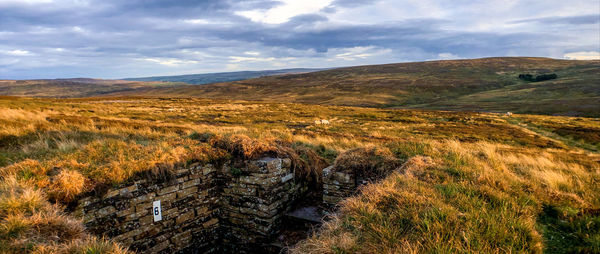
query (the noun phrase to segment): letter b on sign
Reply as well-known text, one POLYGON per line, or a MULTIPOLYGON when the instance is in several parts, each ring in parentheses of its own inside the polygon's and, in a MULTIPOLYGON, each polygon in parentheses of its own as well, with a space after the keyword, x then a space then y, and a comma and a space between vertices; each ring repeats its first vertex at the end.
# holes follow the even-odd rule
POLYGON ((162 220, 162 216, 161 209, 160 200, 153 202, 153 210, 154 222, 160 221, 162 220))

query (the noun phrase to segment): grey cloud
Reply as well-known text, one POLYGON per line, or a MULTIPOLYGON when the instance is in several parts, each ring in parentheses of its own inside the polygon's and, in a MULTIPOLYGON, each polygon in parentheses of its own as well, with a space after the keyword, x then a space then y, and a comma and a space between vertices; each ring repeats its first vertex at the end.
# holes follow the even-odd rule
MULTIPOLYGON (((362 47, 373 47, 377 49, 389 49, 391 53, 377 58, 351 63, 384 63, 376 61, 416 61, 434 58, 440 53, 450 53, 465 57, 476 57, 510 55, 514 54, 548 56, 549 52, 598 50, 599 43, 571 45, 580 25, 598 24, 598 15, 567 17, 551 17, 539 19, 521 19, 513 22, 529 26, 531 30, 504 32, 487 31, 473 32, 444 29, 445 25, 454 21, 449 19, 416 19, 408 20, 398 17, 392 22, 368 24, 350 24, 331 20, 327 13, 327 8, 357 8, 372 2, 361 0, 338 0, 325 9, 318 12, 296 16, 281 24, 264 24, 251 21, 247 18, 236 15, 237 11, 262 9, 267 10, 283 3, 276 1, 261 0, 225 1, 168 1, 164 0, 102 1, 97 0, 85 5, 60 4, 59 0, 53 5, 0 5, 0 51, 23 50, 31 52, 28 56, 0 55, 0 78, 63 77, 83 76, 102 77, 148 76, 173 71, 202 72, 190 66, 161 66, 143 59, 176 59, 199 62, 197 68, 217 71, 226 66, 232 56, 241 56, 247 51, 257 52, 263 57, 303 59, 304 67, 322 66, 324 58, 335 52, 342 52, 345 48, 362 47), (551 34, 528 24, 558 24, 569 26, 570 34, 551 34)), ((335 65, 348 65, 336 61, 335 65)))
POLYGON ((335 0, 328 6, 326 7, 321 10, 327 13, 331 13, 335 12, 340 8, 349 8, 358 7, 364 5, 372 4, 377 1, 375 0, 335 0))
POLYGON ((600 23, 600 14, 598 15, 585 15, 581 16, 559 17, 551 17, 532 19, 524 19, 511 22, 515 24, 524 23, 531 23, 536 22, 534 23, 551 24, 562 24, 575 25, 592 24, 596 24, 600 23))

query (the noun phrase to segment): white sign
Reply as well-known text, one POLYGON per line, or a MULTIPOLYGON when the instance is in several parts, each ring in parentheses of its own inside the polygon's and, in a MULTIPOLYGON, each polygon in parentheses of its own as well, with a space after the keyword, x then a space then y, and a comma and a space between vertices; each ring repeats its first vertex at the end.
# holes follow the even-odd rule
POLYGON ((152 210, 154 218, 154 222, 160 221, 162 220, 162 216, 160 200, 153 202, 153 210, 152 210))

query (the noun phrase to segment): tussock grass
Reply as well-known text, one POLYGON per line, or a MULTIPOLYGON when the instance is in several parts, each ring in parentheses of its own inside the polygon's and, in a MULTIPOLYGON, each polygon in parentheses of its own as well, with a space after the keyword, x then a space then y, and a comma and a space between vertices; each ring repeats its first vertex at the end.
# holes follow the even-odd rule
POLYGON ((76 220, 62 213, 62 206, 90 193, 140 177, 168 178, 174 168, 187 163, 216 161, 230 158, 253 159, 265 156, 282 156, 291 158, 297 177, 316 183, 321 179, 321 170, 329 164, 337 164, 336 169, 378 174, 396 171, 378 183, 365 186, 362 194, 343 203, 340 212, 316 235, 296 247, 293 252, 325 253, 364 252, 509 252, 572 251, 593 252, 598 250, 598 191, 600 157, 593 148, 598 123, 593 120, 550 116, 515 116, 511 119, 497 114, 482 113, 380 109, 273 103, 258 103, 188 99, 147 99, 139 98, 56 100, 0 98, 0 109, 9 114, 0 116, 0 212, 2 233, 1 252, 124 252, 122 248, 107 240, 93 238, 78 229, 76 220), (330 125, 314 125, 314 119, 329 119, 330 125))
POLYGON ((51 177, 47 192, 50 198, 54 200, 60 200, 64 202, 69 203, 73 201, 85 190, 86 178, 82 174, 77 171, 71 170, 62 170, 59 174, 54 177, 51 177))
MULTIPOLYGON (((249 160, 258 159, 266 156, 287 158, 291 159, 292 167, 297 179, 303 179, 311 183, 315 186, 321 181, 322 170, 328 165, 326 161, 313 150, 303 145, 294 145, 287 141, 277 140, 272 137, 268 137, 261 139, 254 139, 242 134, 236 134, 225 136, 219 135, 205 135, 199 139, 204 139, 209 136, 208 141, 213 147, 220 148, 228 152, 234 158, 249 160)), ((198 134, 193 136, 199 138, 198 134)))
POLYGON ((94 248, 102 251, 97 253, 127 253, 128 251, 116 244, 90 236, 86 232, 81 222, 64 214, 61 207, 48 202, 43 192, 19 181, 13 177, 3 178, 0 184, 0 253, 81 253, 94 248))
POLYGON ((599 186, 597 182, 600 177, 600 166, 597 155, 580 156, 569 152, 519 149, 504 145, 485 143, 468 144, 451 140, 447 141, 428 141, 420 151, 421 155, 409 159, 400 169, 381 182, 365 186, 359 195, 342 202, 340 212, 317 233, 294 248, 291 253, 375 253, 470 252, 496 253, 501 252, 599 252, 598 238, 600 234, 599 214, 595 213, 600 205, 599 186), (569 235, 569 244, 564 240, 564 234, 569 235))
POLYGON ((169 175, 176 165, 182 165, 189 162, 208 162, 229 156, 226 152, 212 147, 206 144, 201 144, 187 139, 157 142, 151 145, 146 145, 114 139, 105 139, 105 140, 91 142, 80 150, 45 161, 27 160, 3 168, 0 175, 7 177, 14 176, 19 180, 45 190, 51 200, 67 204, 75 200, 82 194, 89 192, 97 187, 121 183, 138 175, 145 174, 157 176, 169 175))
POLYGON ((388 148, 382 147, 373 147, 358 148, 347 151, 339 155, 334 162, 334 171, 342 171, 351 172, 368 179, 376 180, 388 174, 399 167, 401 163, 392 153, 388 148))

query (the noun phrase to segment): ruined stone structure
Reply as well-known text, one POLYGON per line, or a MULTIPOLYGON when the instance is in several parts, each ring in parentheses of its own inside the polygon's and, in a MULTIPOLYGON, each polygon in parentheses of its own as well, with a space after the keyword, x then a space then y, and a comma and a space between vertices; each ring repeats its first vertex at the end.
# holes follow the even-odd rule
POLYGON ((308 187, 304 184, 295 182, 290 159, 270 158, 265 158, 261 160, 248 162, 241 166, 245 166, 244 174, 236 176, 236 170, 223 173, 223 185, 221 197, 221 210, 222 220, 220 224, 222 239, 221 245, 224 252, 237 253, 248 251, 252 253, 264 252, 267 247, 263 243, 268 243, 270 239, 276 236, 281 227, 282 216, 292 208, 291 204, 306 192, 308 187))
POLYGON ((167 181, 142 179, 118 186, 99 197, 87 197, 80 200, 74 213, 82 217, 86 226, 90 232, 112 238, 128 246, 133 250, 155 253, 213 253, 264 250, 269 240, 274 238, 280 229, 282 216, 291 208, 291 204, 307 190, 306 186, 296 182, 290 160, 286 158, 264 158, 259 160, 231 162, 219 166, 211 165, 193 165, 177 170, 173 179, 167 181), (154 218, 153 202, 159 200, 161 205, 162 220, 156 222, 154 218))
POLYGON ((323 187, 323 203, 328 206, 332 207, 339 203, 342 200, 355 194, 360 186, 383 178, 386 176, 365 176, 359 173, 347 170, 341 170, 333 166, 323 169, 322 179, 323 187))
POLYGON ((323 169, 322 179, 323 187, 323 202, 327 205, 333 206, 343 199, 352 195, 356 192, 358 184, 357 177, 353 172, 337 171, 334 170, 334 166, 331 166, 323 169))

